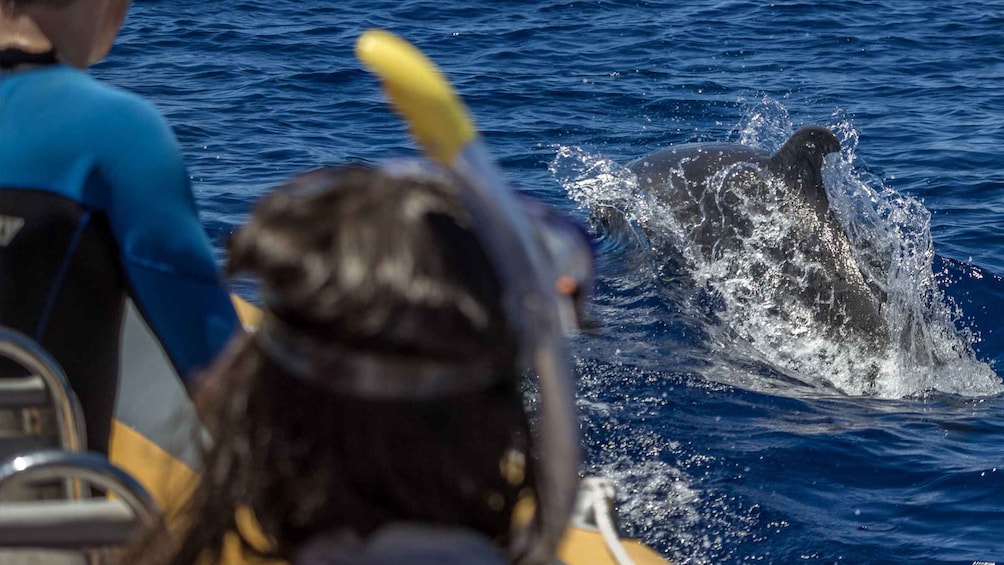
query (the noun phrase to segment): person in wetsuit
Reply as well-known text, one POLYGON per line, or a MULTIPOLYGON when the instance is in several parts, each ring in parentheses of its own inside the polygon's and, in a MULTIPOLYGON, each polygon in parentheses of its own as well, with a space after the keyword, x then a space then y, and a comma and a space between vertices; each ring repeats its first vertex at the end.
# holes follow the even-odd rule
POLYGON ((89 449, 107 453, 113 416, 137 431, 155 438, 180 417, 171 411, 188 402, 181 380, 210 363, 239 325, 213 259, 210 243, 201 225, 177 141, 160 113, 140 96, 100 83, 84 71, 108 52, 129 8, 129 0, 2 0, 0 11, 0 323, 36 339, 63 367, 84 409, 89 449))

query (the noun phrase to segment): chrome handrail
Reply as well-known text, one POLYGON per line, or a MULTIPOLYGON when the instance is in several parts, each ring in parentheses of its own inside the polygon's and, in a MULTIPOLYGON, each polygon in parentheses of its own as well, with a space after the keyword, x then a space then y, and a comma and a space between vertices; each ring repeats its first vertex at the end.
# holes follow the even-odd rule
POLYGON ((131 476, 114 465, 103 456, 92 452, 70 452, 55 450, 43 450, 10 458, 0 465, 0 493, 9 483, 23 481, 30 482, 69 478, 76 479, 98 488, 119 498, 131 509, 142 522, 148 524, 160 520, 160 513, 155 501, 145 488, 131 476))
POLYGON ((52 397, 55 410, 56 423, 60 431, 61 447, 67 451, 83 451, 85 447, 86 427, 81 406, 69 383, 64 371, 56 360, 35 341, 20 332, 7 327, 0 326, 0 354, 12 360, 31 372, 40 376, 43 380, 52 397))
MULTIPOLYGON (((80 452, 86 450, 86 425, 80 403, 59 363, 43 348, 34 340, 20 332, 4 326, 0 326, 0 354, 41 378, 51 397, 61 449, 70 452, 80 452)), ((68 495, 77 500, 85 494, 76 480, 68 480, 66 484, 68 495)))

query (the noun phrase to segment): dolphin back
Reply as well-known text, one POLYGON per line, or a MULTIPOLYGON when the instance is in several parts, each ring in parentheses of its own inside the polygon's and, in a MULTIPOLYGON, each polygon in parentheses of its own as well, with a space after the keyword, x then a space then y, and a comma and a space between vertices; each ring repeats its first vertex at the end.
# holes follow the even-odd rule
POLYGON ((838 138, 827 128, 812 125, 804 127, 795 132, 781 148, 770 157, 767 164, 770 172, 783 178, 786 183, 801 193, 807 203, 811 205, 819 217, 824 217, 830 208, 823 182, 821 170, 825 155, 838 152, 842 149, 838 138))
MULTIPOLYGON (((729 276, 742 280, 758 280, 767 272, 779 273, 778 282, 765 284, 757 300, 784 319, 793 299, 805 306, 823 331, 835 340, 857 337, 869 350, 879 351, 888 338, 888 329, 882 310, 885 294, 864 275, 855 255, 853 245, 831 207, 823 181, 822 168, 826 155, 842 151, 840 141, 830 129, 812 125, 797 130, 774 154, 742 144, 714 143, 685 144, 663 149, 628 164, 643 189, 656 196, 679 228, 682 239, 693 245, 697 261, 714 262, 731 255, 724 267, 729 276), (752 241, 758 224, 775 215, 785 215, 788 227, 774 239, 752 241)), ((646 234, 653 245, 661 239, 659 229, 646 234)))

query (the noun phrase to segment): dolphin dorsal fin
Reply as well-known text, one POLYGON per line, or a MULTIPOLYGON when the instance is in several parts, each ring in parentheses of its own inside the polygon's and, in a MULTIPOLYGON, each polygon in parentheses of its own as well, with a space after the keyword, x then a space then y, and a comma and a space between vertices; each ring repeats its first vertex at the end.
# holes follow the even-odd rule
POLYGON ((825 155, 841 151, 839 139, 829 129, 819 126, 806 126, 795 132, 781 148, 770 157, 768 166, 771 172, 782 177, 791 186, 797 187, 802 193, 806 200, 811 203, 818 214, 825 215, 828 208, 828 201, 822 179, 821 168, 825 155))

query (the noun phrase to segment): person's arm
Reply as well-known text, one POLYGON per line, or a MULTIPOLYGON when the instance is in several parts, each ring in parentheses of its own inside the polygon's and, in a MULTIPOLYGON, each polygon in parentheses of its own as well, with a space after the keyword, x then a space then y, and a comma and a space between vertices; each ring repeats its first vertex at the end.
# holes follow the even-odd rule
POLYGON ((236 315, 213 259, 210 243, 201 225, 177 141, 163 118, 150 104, 125 96, 125 103, 112 114, 105 130, 110 134, 102 140, 104 160, 100 169, 109 188, 105 208, 120 248, 124 268, 136 306, 160 342, 179 375, 187 381, 194 371, 208 365, 239 326, 236 315))

